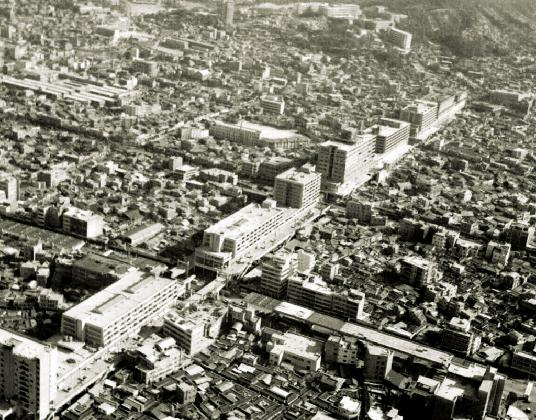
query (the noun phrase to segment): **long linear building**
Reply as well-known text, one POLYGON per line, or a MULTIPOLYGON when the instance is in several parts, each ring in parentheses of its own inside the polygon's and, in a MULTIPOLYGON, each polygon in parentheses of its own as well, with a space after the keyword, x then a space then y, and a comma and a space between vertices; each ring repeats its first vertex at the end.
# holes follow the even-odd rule
POLYGON ((154 276, 134 271, 123 277, 106 288, 65 312, 62 317, 61 328, 62 334, 84 342, 93 347, 108 347, 128 335, 135 332, 153 319, 165 313, 185 291, 184 285, 178 281, 154 276))
POLYGON ((448 366, 454 358, 452 354, 383 332, 376 329, 350 322, 343 321, 332 316, 319 313, 305 307, 271 298, 255 293, 251 293, 243 299, 251 307, 257 309, 274 313, 281 317, 313 327, 319 331, 324 331, 330 335, 334 334, 346 337, 354 337, 364 342, 380 346, 398 353, 410 356, 416 359, 423 360, 439 365, 448 366))
POLYGON ((335 316, 342 319, 351 319, 355 320, 362 319, 365 300, 364 293, 352 289, 342 292, 337 292, 328 287, 327 283, 318 278, 313 277, 307 278, 297 275, 288 279, 287 292, 287 300, 292 303, 302 305, 320 312, 335 316))
POLYGON ((281 208, 275 207, 273 199, 260 205, 253 203, 246 206, 240 210, 205 230, 202 245, 195 250, 195 267, 213 272, 224 271, 230 267, 232 263, 243 258, 254 258, 253 253, 260 248, 268 252, 276 246, 282 237, 289 236, 294 230, 294 226, 304 214, 304 209, 288 208, 281 208))

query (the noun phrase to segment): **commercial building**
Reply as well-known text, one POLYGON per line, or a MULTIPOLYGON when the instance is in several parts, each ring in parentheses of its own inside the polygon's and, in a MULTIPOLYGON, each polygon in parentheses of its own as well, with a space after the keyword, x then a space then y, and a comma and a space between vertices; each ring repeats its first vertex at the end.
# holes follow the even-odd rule
POLYGON ((318 277, 308 277, 296 275, 288 279, 287 296, 287 300, 292 303, 300 305, 344 319, 358 320, 362 318, 365 299, 364 293, 351 289, 340 292, 336 292, 327 286, 329 285, 318 277))
POLYGON ((388 41, 395 46, 400 49, 404 52, 408 52, 411 50, 412 34, 394 27, 389 27, 386 32, 386 36, 388 41))
MULTIPOLYGON (((128 261, 93 253, 89 253, 81 258, 73 261, 69 264, 71 277, 69 284, 75 287, 82 287, 92 289, 99 289, 112 283, 118 280, 129 273, 137 270, 130 265, 128 261)), ((69 267, 60 260, 59 265, 63 268, 69 267)))
POLYGON ((395 149, 397 149, 407 145, 410 137, 410 125, 408 122, 392 119, 382 118, 378 125, 372 127, 372 134, 376 135, 376 139, 375 152, 380 154, 387 153, 395 149))
POLYGON ((227 314, 227 307, 210 302, 207 304, 196 304, 194 306, 180 310, 173 309, 167 313, 164 319, 163 334, 174 339, 179 347, 185 350, 188 354, 193 355, 205 349, 218 338, 222 325, 227 314))
POLYGON ((442 92, 429 94, 420 100, 417 100, 407 106, 400 111, 399 119, 411 123, 410 135, 417 139, 424 140, 444 125, 451 121, 465 106, 467 98, 467 93, 463 91, 452 93, 446 93, 442 92))
POLYGON ((62 334, 84 342, 93 347, 108 347, 128 335, 133 333, 156 317, 165 313, 185 291, 184 285, 178 281, 152 276, 138 272, 132 272, 65 312, 62 317, 61 328, 62 334))
POLYGON ((269 337, 266 345, 266 349, 269 353, 269 363, 278 366, 284 362, 290 364, 297 370, 302 370, 314 372, 319 370, 321 366, 322 343, 316 340, 304 336, 289 332, 283 334, 274 331, 269 337))
POLYGON ((295 254, 282 251, 278 251, 273 255, 262 263, 261 285, 261 292, 266 295, 279 299, 284 298, 287 292, 288 280, 295 272, 297 267, 297 259, 295 254))
POLYGON ((66 233, 85 238, 93 239, 103 235, 104 221, 103 217, 88 210, 84 210, 74 207, 69 207, 62 215, 62 230, 66 233))
POLYGON ((302 306, 284 302, 255 293, 251 293, 244 299, 250 307, 272 312, 283 318, 289 322, 293 322, 313 328, 317 331, 323 331, 328 335, 340 335, 346 337, 354 337, 363 342, 374 344, 417 359, 426 361, 434 365, 449 366, 453 357, 450 353, 433 348, 369 327, 351 322, 347 322, 328 315, 322 314, 302 306))
POLYGON ((274 193, 274 197, 279 207, 288 207, 299 208, 308 207, 316 204, 320 198, 321 178, 321 174, 314 171, 313 167, 305 166, 298 169, 292 168, 275 177, 274 193))
POLYGON ((393 362, 394 353, 393 351, 383 347, 368 343, 366 346, 364 362, 364 370, 363 374, 365 379, 370 380, 380 381, 384 380, 388 373, 391 371, 393 362))
POLYGON ((276 114, 280 115, 284 114, 285 106, 285 102, 283 98, 278 96, 270 95, 269 96, 265 96, 261 98, 260 103, 261 107, 265 113, 276 114))
POLYGON ((11 403, 11 409, 17 418, 27 418, 39 420, 47 418, 49 414, 57 391, 58 357, 56 348, 10 331, 0 329, 0 398, 11 403))
POLYGON ((468 356, 474 353, 480 345, 481 339, 471 331, 471 324, 470 320, 453 317, 449 322, 448 326, 443 330, 442 341, 442 347, 443 347, 453 352, 464 356, 468 356))
POLYGON ((429 101, 418 100, 401 110, 400 115, 400 119, 411 124, 411 135, 416 136, 420 133, 431 129, 437 120, 437 104, 429 101))
POLYGON ((322 191, 329 194, 340 195, 347 195, 351 193, 353 189, 367 180, 368 173, 374 162, 374 155, 376 139, 374 135, 370 134, 359 135, 349 142, 329 141, 320 144, 318 150, 317 171, 322 174, 322 191))
POLYGON ((258 258, 272 250, 282 240, 294 231, 294 226, 303 214, 302 209, 286 208, 277 208, 272 200, 267 200, 261 205, 254 203, 250 204, 205 230, 203 237, 202 245, 195 250, 195 267, 213 271, 225 270, 230 267, 231 263, 259 252, 258 258))

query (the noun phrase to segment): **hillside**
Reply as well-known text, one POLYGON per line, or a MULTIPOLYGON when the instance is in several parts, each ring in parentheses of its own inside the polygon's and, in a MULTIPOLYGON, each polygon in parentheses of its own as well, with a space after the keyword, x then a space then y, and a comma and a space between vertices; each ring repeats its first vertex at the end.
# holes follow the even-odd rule
POLYGON ((393 0, 385 3, 391 10, 409 15, 409 20, 402 25, 414 34, 416 42, 429 40, 440 44, 448 49, 453 53, 460 56, 501 55, 520 52, 525 48, 536 48, 536 1, 532 0, 393 0))

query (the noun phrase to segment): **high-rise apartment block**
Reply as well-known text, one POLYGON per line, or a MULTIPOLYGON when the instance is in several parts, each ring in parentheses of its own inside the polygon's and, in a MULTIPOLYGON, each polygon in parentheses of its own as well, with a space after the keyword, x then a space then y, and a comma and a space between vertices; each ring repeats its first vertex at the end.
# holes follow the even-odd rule
POLYGON ((58 357, 56 348, 10 331, 0 329, 0 400, 13 402, 13 407, 17 418, 25 418, 39 420, 47 418, 57 391, 58 357))
POLYGON ((315 172, 313 168, 308 166, 297 169, 292 168, 275 177, 274 193, 274 197, 279 207, 288 207, 299 208, 308 207, 317 203, 320 197, 321 179, 321 174, 315 172))
POLYGON ((327 193, 337 195, 348 195, 357 186, 366 181, 368 173, 374 162, 374 155, 376 139, 374 135, 370 134, 354 136, 349 142, 333 141, 327 141, 319 145, 318 154, 317 169, 322 175, 322 190, 327 193))
POLYGON ((443 330, 442 343, 442 347, 461 355, 466 356, 473 354, 477 350, 480 345, 480 337, 475 334, 471 331, 471 324, 470 320, 453 317, 450 321, 447 327, 443 330))
POLYGON ((295 273, 297 264, 297 259, 295 254, 282 251, 278 251, 272 257, 265 260, 262 265, 261 284, 261 292, 264 294, 277 299, 283 298, 287 294, 288 279, 295 273))

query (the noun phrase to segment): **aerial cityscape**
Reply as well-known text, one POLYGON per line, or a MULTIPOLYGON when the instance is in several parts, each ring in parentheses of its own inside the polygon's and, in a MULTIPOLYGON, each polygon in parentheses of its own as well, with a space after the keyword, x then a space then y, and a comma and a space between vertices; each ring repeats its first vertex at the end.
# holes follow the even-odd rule
POLYGON ((533 110, 536 74, 536 0, 355 0, 351 3, 233 0, 0 0, 0 419, 47 420, 301 419, 414 420, 536 420, 536 165, 536 115, 533 110))

